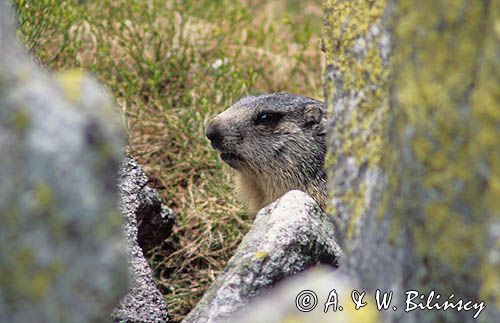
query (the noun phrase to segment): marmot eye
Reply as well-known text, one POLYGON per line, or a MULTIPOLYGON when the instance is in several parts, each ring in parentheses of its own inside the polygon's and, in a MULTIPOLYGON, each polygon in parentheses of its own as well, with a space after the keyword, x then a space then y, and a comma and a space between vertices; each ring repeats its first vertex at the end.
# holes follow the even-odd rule
POLYGON ((273 125, 280 121, 282 117, 282 115, 278 113, 264 112, 258 115, 255 121, 256 124, 261 125, 273 125))

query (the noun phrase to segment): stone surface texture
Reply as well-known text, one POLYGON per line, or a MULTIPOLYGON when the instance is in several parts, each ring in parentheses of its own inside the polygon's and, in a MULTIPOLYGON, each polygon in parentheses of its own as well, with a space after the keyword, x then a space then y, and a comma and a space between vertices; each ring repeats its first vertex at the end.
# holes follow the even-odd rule
POLYGON ((301 272, 314 265, 321 263, 336 267, 341 257, 341 252, 333 236, 334 229, 332 223, 327 215, 323 213, 315 201, 305 193, 298 191, 290 191, 281 198, 259 212, 250 231, 244 238, 234 255, 229 261, 225 269, 217 278, 194 309, 189 313, 183 322, 219 322, 246 305, 251 299, 264 293, 272 286, 285 278, 301 272))
MULTIPOLYGON (((120 170, 119 187, 119 202, 120 208, 125 218, 125 231, 128 242, 129 265, 131 285, 129 293, 123 298, 119 305, 114 311, 112 317, 115 322, 164 322, 168 321, 166 304, 152 277, 152 271, 137 240, 138 234, 138 229, 136 217, 138 212, 144 212, 144 210, 150 210, 162 211, 162 208, 148 207, 152 201, 154 206, 158 201, 156 200, 157 194, 152 194, 153 191, 146 186, 148 179, 135 160, 126 156, 123 162, 120 170), (146 198, 145 196, 154 197, 154 199, 146 198)), ((147 218, 155 217, 155 215, 150 216, 146 215, 147 218)))
MULTIPOLYGON (((409 1, 405 0, 347 1, 325 0, 324 7, 326 12, 324 42, 327 64, 325 75, 325 94, 330 116, 327 165, 330 199, 328 208, 339 228, 339 240, 345 255, 345 263, 341 270, 368 291, 378 288, 395 291, 394 306, 405 308, 403 293, 409 289, 424 293, 424 304, 431 289, 441 295, 441 304, 453 294, 453 301, 485 302, 485 308, 477 320, 487 322, 498 322, 500 301, 499 212, 500 155, 498 130, 500 126, 500 46, 499 37, 500 1, 409 1)), ((472 322, 475 311, 459 311, 450 310, 382 311, 382 322, 472 322)))
POLYGON ((127 271, 125 245, 122 230, 122 217, 117 209, 116 179, 124 142, 121 124, 103 88, 80 71, 71 71, 54 75, 39 68, 17 42, 12 25, 12 19, 6 2, 0 2, 0 322, 93 322, 109 320, 110 312, 127 290, 127 271))

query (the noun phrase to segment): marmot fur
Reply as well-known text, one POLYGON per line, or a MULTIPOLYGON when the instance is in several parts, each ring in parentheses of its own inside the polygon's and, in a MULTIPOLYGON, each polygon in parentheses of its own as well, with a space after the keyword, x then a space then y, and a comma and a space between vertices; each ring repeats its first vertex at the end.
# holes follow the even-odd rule
POLYGON ((239 173, 239 190, 251 213, 255 214, 263 207, 268 205, 289 191, 296 189, 306 192, 323 207, 326 199, 326 174, 323 168, 326 150, 325 135, 326 112, 323 102, 302 96, 282 93, 246 97, 241 99, 210 121, 205 132, 214 148, 220 152, 221 159, 239 173))

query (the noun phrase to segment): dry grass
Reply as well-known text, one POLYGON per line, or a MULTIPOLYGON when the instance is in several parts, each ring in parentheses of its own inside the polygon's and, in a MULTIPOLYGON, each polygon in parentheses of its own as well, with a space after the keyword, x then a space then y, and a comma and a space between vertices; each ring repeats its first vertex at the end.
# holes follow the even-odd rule
POLYGON ((221 163, 203 135, 206 122, 240 97, 252 93, 286 91, 321 98, 321 88, 319 40, 322 14, 319 1, 209 0, 187 1, 142 1, 138 0, 89 2, 44 0, 36 1, 17 1, 22 40, 42 63, 52 69, 81 67, 89 71, 109 87, 124 115, 129 137, 129 149, 140 162, 169 205, 179 215, 173 235, 163 245, 152 252, 150 259, 173 320, 178 322, 193 307, 227 261, 252 223, 232 193, 231 171, 221 163))

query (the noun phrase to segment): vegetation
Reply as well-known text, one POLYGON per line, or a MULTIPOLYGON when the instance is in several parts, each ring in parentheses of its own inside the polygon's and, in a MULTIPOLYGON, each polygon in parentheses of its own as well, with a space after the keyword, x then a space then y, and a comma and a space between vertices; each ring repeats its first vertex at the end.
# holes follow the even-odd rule
POLYGON ((153 180, 151 184, 160 190, 167 203, 179 215, 175 231, 165 244, 153 252, 150 259, 173 320, 178 321, 192 308, 232 254, 251 222, 232 192, 231 171, 222 164, 204 136, 204 128, 207 121, 242 96, 263 92, 286 91, 321 98, 320 28, 322 12, 319 1, 309 0, 266 1, 194 0, 174 1, 157 0, 95 1, 15 0, 19 25, 19 37, 40 63, 52 70, 81 68, 89 72, 110 89, 123 115, 129 138, 129 151, 136 157, 153 180))

